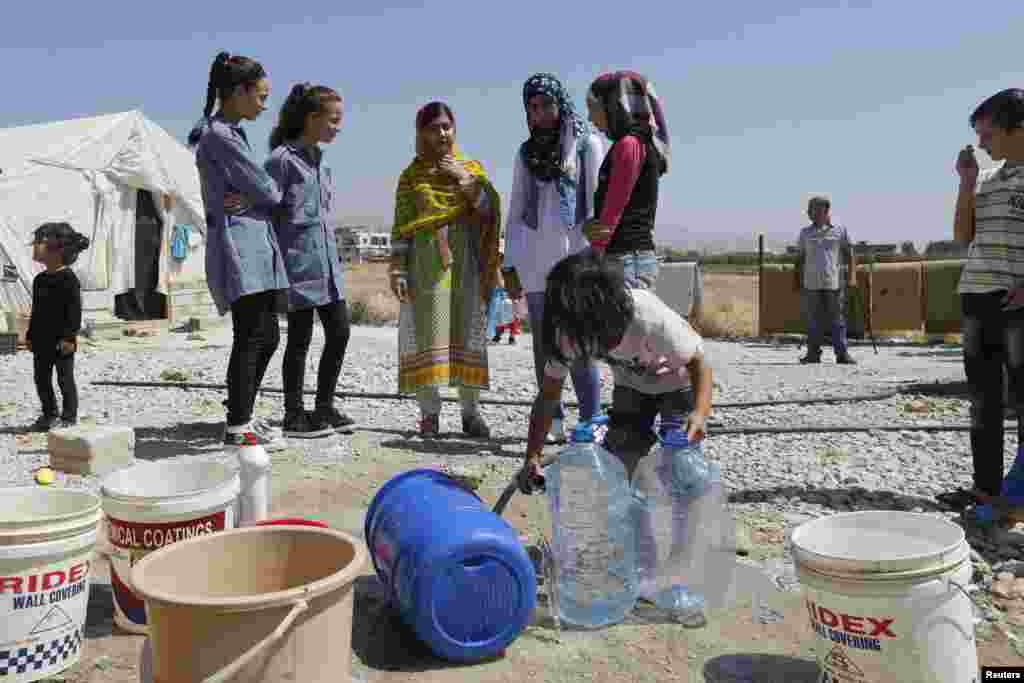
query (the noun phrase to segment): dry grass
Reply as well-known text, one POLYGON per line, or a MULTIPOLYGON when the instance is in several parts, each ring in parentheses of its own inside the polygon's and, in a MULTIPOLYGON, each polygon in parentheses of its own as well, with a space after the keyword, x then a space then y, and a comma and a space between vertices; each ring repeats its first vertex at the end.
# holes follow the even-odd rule
POLYGON ((708 337, 737 337, 752 336, 755 331, 755 324, 757 293, 757 273, 744 274, 704 272, 704 301, 695 326, 702 335, 708 337))
MULTIPOLYGON (((704 274, 705 300, 697 327, 703 335, 711 337, 736 337, 749 336, 754 333, 757 286, 756 273, 742 274, 709 272, 704 274)), ((386 263, 369 263, 356 265, 346 264, 346 285, 353 322, 377 324, 390 323, 398 319, 399 305, 389 288, 386 263)))
POLYGON ((388 263, 366 263, 362 264, 345 264, 345 284, 351 319, 354 324, 385 324, 397 321, 399 313, 399 303, 390 290, 387 268, 388 263))

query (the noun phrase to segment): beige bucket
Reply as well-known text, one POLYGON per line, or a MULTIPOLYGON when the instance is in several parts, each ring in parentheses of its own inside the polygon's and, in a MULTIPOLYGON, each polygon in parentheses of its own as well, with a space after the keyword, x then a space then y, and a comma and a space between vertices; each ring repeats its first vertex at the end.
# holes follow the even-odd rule
POLYGON ((292 680, 307 683, 332 683, 349 679, 355 578, 361 574, 368 556, 364 545, 354 537, 336 530, 304 526, 264 526, 231 530, 174 543, 150 554, 132 568, 132 583, 145 601, 152 653, 153 683, 220 683, 231 680, 264 683, 292 680))

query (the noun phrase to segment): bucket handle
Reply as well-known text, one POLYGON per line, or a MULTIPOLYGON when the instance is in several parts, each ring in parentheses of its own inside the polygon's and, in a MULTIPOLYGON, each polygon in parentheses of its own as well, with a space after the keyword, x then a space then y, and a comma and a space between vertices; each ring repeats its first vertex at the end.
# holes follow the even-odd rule
POLYGON ((984 609, 982 605, 959 583, 951 578, 947 577, 946 580, 949 585, 955 587, 969 599, 974 606, 980 610, 984 609))
POLYGON ((308 601, 300 600, 295 602, 291 610, 272 633, 249 649, 237 659, 212 675, 204 679, 202 683, 226 683, 262 651, 282 638, 298 616, 309 608, 308 601))

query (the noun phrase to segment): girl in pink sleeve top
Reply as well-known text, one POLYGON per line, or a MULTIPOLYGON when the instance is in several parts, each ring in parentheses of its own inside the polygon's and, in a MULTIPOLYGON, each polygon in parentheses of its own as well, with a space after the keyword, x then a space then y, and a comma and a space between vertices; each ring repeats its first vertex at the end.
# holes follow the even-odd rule
POLYGON ((591 121, 607 135, 613 144, 600 170, 595 205, 595 219, 585 229, 595 251, 617 258, 654 251, 653 231, 655 223, 660 176, 667 173, 670 153, 669 135, 661 104, 655 93, 653 85, 640 75, 628 70, 600 76, 589 88, 587 100, 591 121))

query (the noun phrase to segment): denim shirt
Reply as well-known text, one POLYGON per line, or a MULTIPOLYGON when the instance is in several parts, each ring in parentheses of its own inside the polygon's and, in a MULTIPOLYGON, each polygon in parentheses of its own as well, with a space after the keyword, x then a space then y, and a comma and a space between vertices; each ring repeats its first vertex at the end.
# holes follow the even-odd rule
POLYGON ((281 200, 281 193, 276 183, 253 157, 252 150, 241 127, 225 120, 219 114, 203 124, 202 134, 195 151, 207 221, 206 269, 208 287, 220 314, 226 314, 233 303, 243 296, 270 290, 286 290, 289 286, 281 253, 271 222, 272 212, 281 200), (252 206, 239 215, 226 215, 224 208, 224 197, 227 192, 241 193, 252 206))
POLYGON ((264 167, 283 192, 283 204, 275 219, 274 226, 291 286, 289 293, 289 310, 299 310, 344 300, 343 272, 339 257, 335 233, 329 226, 330 213, 333 208, 334 189, 332 169, 321 160, 317 161, 313 151, 298 141, 289 141, 275 148, 264 167))

